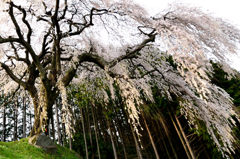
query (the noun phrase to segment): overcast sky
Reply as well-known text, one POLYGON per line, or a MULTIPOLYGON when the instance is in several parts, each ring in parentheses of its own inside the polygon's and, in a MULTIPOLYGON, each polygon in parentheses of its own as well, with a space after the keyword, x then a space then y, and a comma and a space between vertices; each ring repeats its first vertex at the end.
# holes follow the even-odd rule
MULTIPOLYGON (((187 5, 195 7, 199 7, 204 11, 210 13, 216 17, 219 17, 227 21, 236 26, 240 29, 240 0, 132 0, 139 4, 147 10, 151 16, 153 16, 158 13, 162 11, 168 7, 168 4, 177 3, 187 4, 187 5)), ((232 67, 236 69, 240 72, 240 52, 238 52, 238 54, 233 55, 230 57, 230 62, 232 67)))

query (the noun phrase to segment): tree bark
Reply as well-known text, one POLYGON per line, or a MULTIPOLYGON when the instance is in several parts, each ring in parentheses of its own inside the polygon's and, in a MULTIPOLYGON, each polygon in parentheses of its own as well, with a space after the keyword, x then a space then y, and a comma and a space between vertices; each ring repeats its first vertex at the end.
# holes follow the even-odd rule
POLYGON ((125 147, 124 138, 122 134, 122 133, 121 129, 118 129, 119 134, 121 141, 123 149, 124 154, 124 158, 127 159, 128 157, 127 156, 127 152, 125 147))
MULTIPOLYGON (((124 138, 122 134, 122 128, 120 120, 121 122, 121 120, 119 116, 117 114, 116 116, 116 126, 117 124, 116 129, 118 130, 116 130, 119 134, 119 135, 123 149, 124 154, 124 158, 127 159, 128 158, 127 155, 127 151, 126 151, 124 138)), ((115 107, 114 109, 114 113, 118 114, 117 113, 115 107)))
POLYGON ((65 125, 62 121, 62 146, 66 146, 66 136, 65 125))
POLYGON ((52 112, 52 108, 55 100, 56 98, 56 94, 50 90, 51 86, 47 87, 42 84, 41 89, 40 87, 39 97, 38 94, 36 87, 32 87, 31 91, 30 89, 28 90, 30 94, 33 101, 34 107, 34 122, 33 127, 30 134, 29 143, 34 144, 36 143, 36 140, 41 133, 47 131, 50 123, 50 121, 52 112))

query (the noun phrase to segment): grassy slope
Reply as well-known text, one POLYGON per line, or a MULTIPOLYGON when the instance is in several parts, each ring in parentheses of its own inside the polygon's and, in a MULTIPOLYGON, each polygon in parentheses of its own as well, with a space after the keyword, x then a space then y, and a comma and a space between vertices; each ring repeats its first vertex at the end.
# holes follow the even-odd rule
POLYGON ((21 139, 23 140, 12 142, 0 142, 0 159, 79 159, 78 155, 74 152, 64 147, 62 147, 58 145, 58 150, 56 154, 52 155, 45 153, 44 150, 35 147, 29 144, 28 143, 27 139, 21 139))

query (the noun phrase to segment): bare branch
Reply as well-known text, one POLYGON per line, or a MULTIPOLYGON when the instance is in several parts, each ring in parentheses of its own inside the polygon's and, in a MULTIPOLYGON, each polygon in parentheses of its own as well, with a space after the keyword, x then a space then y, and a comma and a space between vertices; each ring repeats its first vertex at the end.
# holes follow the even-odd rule
POLYGON ((0 63, 1 67, 4 69, 11 79, 17 83, 25 88, 26 87, 26 83, 21 80, 21 79, 14 75, 12 71, 6 64, 2 63, 0 63))
POLYGON ((30 45, 31 41, 32 29, 29 23, 26 19, 27 15, 25 9, 24 9, 20 6, 14 5, 16 4, 12 3, 13 7, 18 9, 18 10, 22 12, 23 16, 22 19, 23 23, 27 26, 28 30, 27 39, 27 41, 30 45))
MULTIPOLYGON (((90 14, 85 15, 83 18, 85 22, 83 23, 76 23, 71 20, 69 20, 67 21, 71 24, 69 25, 82 25, 83 27, 81 28, 77 26, 78 30, 74 32, 69 32, 63 33, 63 36, 61 37, 65 37, 78 35, 82 33, 85 29, 93 25, 94 25, 93 22, 93 16, 98 15, 102 15, 108 13, 108 10, 106 9, 100 9, 92 8, 90 12, 90 14), (89 21, 86 19, 89 18, 89 21)), ((70 29, 71 31, 71 28, 70 29)))
POLYGON ((14 25, 16 30, 16 32, 20 40, 24 40, 24 38, 21 32, 20 26, 19 26, 17 21, 14 15, 13 10, 14 4, 15 3, 11 2, 9 4, 9 14, 14 25))
POLYGON ((62 16, 61 15, 60 20, 65 18, 66 13, 68 8, 68 5, 67 0, 65 0, 64 5, 65 5, 62 16))
MULTIPOLYGON (((28 65, 32 64, 31 63, 26 55, 26 58, 23 58, 19 57, 17 48, 13 45, 15 44, 11 42, 12 43, 10 43, 14 51, 15 56, 8 56, 6 57, 14 59, 18 61, 22 61, 26 63, 28 65)), ((26 54, 27 56, 27 53, 26 54)))
POLYGON ((18 38, 14 38, 10 36, 11 37, 6 38, 2 38, 0 35, 0 44, 6 43, 15 42, 20 43, 20 40, 18 38))

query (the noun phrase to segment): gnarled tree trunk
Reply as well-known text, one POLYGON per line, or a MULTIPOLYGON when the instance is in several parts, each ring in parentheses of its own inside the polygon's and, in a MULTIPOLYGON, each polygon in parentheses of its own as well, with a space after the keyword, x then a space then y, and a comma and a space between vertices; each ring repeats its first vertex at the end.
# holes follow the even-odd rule
POLYGON ((34 113, 35 117, 34 118, 34 122, 32 130, 31 130, 29 142, 32 144, 35 144, 36 142, 37 137, 42 133, 43 133, 48 129, 50 122, 50 121, 52 114, 52 109, 54 102, 56 98, 56 93, 55 93, 49 89, 51 87, 47 87, 43 85, 42 85, 40 90, 39 93, 38 93, 36 88, 34 86, 29 92, 31 96, 33 102, 34 108, 34 113))

